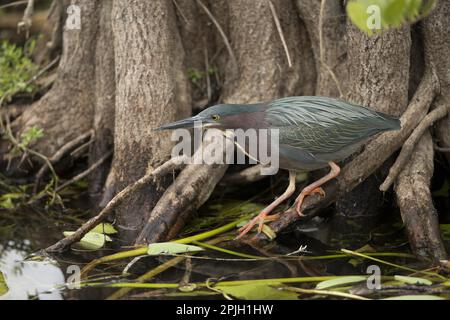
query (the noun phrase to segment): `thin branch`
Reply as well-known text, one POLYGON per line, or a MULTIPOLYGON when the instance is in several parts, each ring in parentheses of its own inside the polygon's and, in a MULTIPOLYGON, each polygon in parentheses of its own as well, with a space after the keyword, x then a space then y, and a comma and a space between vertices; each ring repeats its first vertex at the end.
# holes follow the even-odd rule
POLYGON ((417 143, 428 128, 432 126, 435 122, 445 117, 448 113, 450 106, 442 104, 428 114, 419 124, 404 144, 401 151, 394 164, 390 169, 389 173, 382 185, 380 186, 380 190, 384 192, 388 190, 394 182, 408 161, 409 161, 412 154, 417 143))
POLYGON ((54 177, 55 181, 55 188, 58 180, 58 177, 52 165, 49 160, 46 156, 19 143, 12 133, 9 118, 8 116, 5 117, 6 123, 6 127, 4 124, 1 118, 0 121, 0 127, 5 134, 6 134, 9 141, 17 148, 22 151, 22 152, 31 154, 39 158, 45 162, 51 171, 54 177))
POLYGON ((23 1, 18 1, 10 3, 0 6, 0 10, 5 9, 11 7, 19 6, 25 4, 29 3, 28 2, 28 0, 21 0, 23 1))
POLYGON ((59 253, 68 249, 73 243, 78 242, 81 238, 102 221, 127 198, 155 179, 156 177, 168 174, 181 167, 186 163, 188 158, 184 155, 179 157, 173 158, 168 161, 153 171, 148 173, 134 183, 126 187, 115 196, 98 215, 92 218, 85 223, 73 234, 59 241, 45 250, 48 252, 59 253))
POLYGON ((238 65, 237 60, 235 56, 229 41, 225 33, 220 25, 208 8, 200 1, 202 0, 196 0, 198 4, 205 12, 216 27, 220 34, 229 53, 236 71, 237 69, 238 71, 238 65))
POLYGON ((206 39, 204 39, 204 49, 205 65, 205 69, 206 69, 205 73, 206 83, 207 94, 208 104, 211 100, 212 95, 211 84, 210 72, 209 59, 208 50, 206 42, 206 39))
POLYGON ((22 30, 25 30, 27 39, 29 36, 29 31, 32 25, 32 20, 34 12, 34 0, 28 0, 28 3, 26 8, 22 19, 18 24, 18 30, 19 34, 22 30))
POLYGON ((274 20, 276 26, 282 43, 288 62, 289 68, 292 68, 292 63, 288 48, 283 32, 276 10, 273 4, 270 0, 268 0, 269 6, 273 16, 274 20))
POLYGON ((109 151, 102 157, 96 162, 89 167, 88 169, 77 175, 68 181, 61 185, 56 189, 56 193, 62 190, 72 184, 84 178, 94 171, 108 159, 112 155, 112 151, 109 151))
POLYGON ((331 76, 334 81, 339 92, 340 98, 344 97, 343 96, 343 92, 342 92, 340 84, 335 74, 329 65, 326 63, 325 58, 324 46, 323 31, 324 24, 323 23, 324 17, 324 13, 326 0, 321 0, 319 19, 319 54, 320 62, 331 76))
POLYGON ((174 5, 176 9, 179 13, 180 15, 187 25, 190 25, 191 24, 184 14, 182 10, 179 6, 176 0, 172 0, 174 5))
MULTIPOLYGON (((54 164, 60 161, 66 154, 85 140, 92 136, 93 132, 91 130, 70 141, 60 148, 49 160, 50 164, 54 164)), ((45 163, 41 168, 36 175, 36 179, 34 189, 34 193, 36 193, 39 187, 40 182, 48 169, 48 165, 49 164, 45 163)))

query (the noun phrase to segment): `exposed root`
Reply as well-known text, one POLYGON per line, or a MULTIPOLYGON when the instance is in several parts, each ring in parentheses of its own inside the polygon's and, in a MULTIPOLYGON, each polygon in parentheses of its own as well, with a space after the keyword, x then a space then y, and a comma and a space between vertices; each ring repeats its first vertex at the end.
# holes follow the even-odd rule
MULTIPOLYGON (((93 172, 100 166, 109 158, 111 157, 112 153, 112 151, 106 154, 96 162, 93 164, 87 169, 61 185, 57 187, 54 191, 55 194, 59 192, 69 186, 77 182, 91 174, 93 172)), ((40 195, 36 197, 35 197, 28 203, 29 205, 39 200, 45 196, 46 194, 44 193, 40 195)))
POLYGON ((168 161, 153 171, 148 173, 140 179, 131 185, 128 186, 117 194, 106 206, 100 213, 83 224, 75 233, 59 241, 46 249, 47 252, 54 253, 60 253, 66 250, 74 243, 79 241, 83 236, 100 223, 116 208, 127 198, 151 182, 157 177, 163 176, 183 167, 183 163, 186 163, 188 157, 182 156, 173 158, 168 161))
POLYGON ((193 212, 206 202, 217 184, 224 174, 228 166, 224 165, 191 165, 182 171, 175 181, 166 191, 150 214, 145 226, 136 240, 135 245, 138 245, 173 239, 179 232, 193 212))
POLYGON ((395 163, 390 169, 389 174, 383 183, 380 187, 380 190, 384 192, 388 190, 392 184, 393 184, 397 177, 404 168, 405 164, 409 161, 412 154, 416 145, 426 131, 431 126, 437 121, 445 117, 448 113, 450 106, 445 104, 440 104, 437 108, 430 112, 420 123, 403 145, 401 152, 397 158, 395 163))
MULTIPOLYGON (((61 160, 67 153, 71 151, 76 147, 92 136, 92 131, 89 131, 70 141, 60 148, 53 156, 49 158, 49 163, 53 165, 61 160)), ((34 186, 33 193, 37 193, 40 185, 40 182, 48 170, 49 168, 48 163, 44 163, 44 165, 40 169, 36 175, 35 185, 34 186)))
POLYGON ((443 243, 441 239, 437 212, 433 205, 432 196, 430 190, 430 183, 434 168, 433 163, 433 144, 430 132, 426 132, 422 136, 411 155, 409 164, 402 170, 396 182, 395 189, 398 203, 412 249, 420 258, 431 261, 436 264, 442 259, 446 258, 446 254, 443 243))

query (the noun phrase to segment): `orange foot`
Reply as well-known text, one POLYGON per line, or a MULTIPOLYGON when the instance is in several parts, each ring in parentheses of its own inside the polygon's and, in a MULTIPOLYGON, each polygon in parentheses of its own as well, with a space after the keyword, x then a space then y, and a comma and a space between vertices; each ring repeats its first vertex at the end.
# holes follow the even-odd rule
POLYGON ((301 211, 301 207, 306 196, 308 196, 317 193, 321 195, 323 197, 325 197, 326 193, 325 192, 321 187, 317 187, 311 191, 306 188, 302 190, 296 201, 296 210, 298 214, 302 217, 304 216, 301 211))
POLYGON ((264 223, 268 221, 275 221, 279 219, 279 214, 277 214, 269 215, 269 212, 263 211, 261 213, 254 218, 241 228, 239 230, 239 235, 234 239, 237 240, 241 238, 245 235, 252 230, 255 225, 258 224, 258 234, 262 231, 264 223))

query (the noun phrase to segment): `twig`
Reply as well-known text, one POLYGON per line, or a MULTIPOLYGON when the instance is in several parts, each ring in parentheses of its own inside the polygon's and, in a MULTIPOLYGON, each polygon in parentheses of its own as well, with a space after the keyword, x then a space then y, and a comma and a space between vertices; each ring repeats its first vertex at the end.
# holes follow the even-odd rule
POLYGON ((343 93, 341 89, 340 84, 335 74, 329 65, 326 63, 325 58, 324 46, 323 33, 323 24, 324 12, 326 0, 321 0, 319 19, 319 52, 320 62, 331 76, 334 81, 339 92, 339 94, 341 98, 343 97, 343 93))
POLYGON ((208 104, 211 100, 212 95, 211 86, 211 80, 209 70, 210 69, 209 64, 209 59, 208 50, 206 42, 206 39, 204 39, 204 48, 205 66, 205 70, 206 68, 205 74, 206 82, 207 96, 208 104))
POLYGON ((94 171, 102 164, 112 155, 112 151, 109 151, 102 157, 88 168, 88 169, 77 175, 68 181, 61 185, 56 189, 56 193, 62 190, 68 186, 82 179, 87 176, 94 171))
POLYGON ((144 176, 134 183, 126 187, 115 196, 98 215, 92 218, 85 223, 73 234, 59 241, 45 250, 48 252, 62 252, 66 250, 74 243, 78 241, 87 233, 102 221, 127 198, 132 194, 136 192, 153 180, 158 176, 167 174, 183 166, 187 161, 187 156, 181 156, 179 157, 173 158, 168 161, 153 171, 148 173, 144 176))
POLYGON ((17 140, 12 133, 8 116, 5 117, 6 123, 6 127, 3 123, 2 119, 0 119, 0 127, 6 134, 9 141, 17 148, 22 151, 22 152, 31 154, 43 160, 47 165, 51 171, 55 179, 55 187, 58 180, 58 177, 53 167, 48 158, 44 155, 27 147, 20 144, 17 140))
POLYGON ((10 3, 0 6, 0 10, 5 9, 11 7, 19 6, 23 4, 27 4, 28 2, 28 0, 21 0, 23 1, 18 1, 11 3, 10 3))
POLYGON ((434 144, 434 149, 439 152, 444 153, 450 153, 450 148, 448 147, 441 147, 436 144, 434 144))
POLYGON ((216 27, 220 34, 229 53, 236 71, 238 70, 238 65, 237 60, 235 56, 229 41, 225 33, 220 25, 213 15, 209 10, 201 1, 202 0, 196 0, 198 4, 205 12, 211 20, 216 27))
POLYGON ((18 30, 19 34, 22 30, 26 30, 26 36, 28 39, 29 35, 29 31, 32 25, 32 17, 34 13, 34 0, 28 0, 28 3, 26 8, 22 19, 18 24, 18 30))
POLYGON ((83 144, 78 147, 70 153, 71 156, 75 158, 81 157, 83 153, 91 144, 95 142, 95 139, 90 139, 90 140, 83 144))
POLYGON ((397 158, 394 164, 390 169, 389 173, 382 185, 380 186, 380 190, 384 192, 388 190, 394 182, 400 173, 404 168, 405 165, 410 158, 418 141, 419 141, 425 131, 437 121, 443 118, 448 114, 448 110, 450 107, 445 104, 441 104, 441 105, 432 111, 421 121, 417 127, 403 145, 401 152, 397 158))
POLYGON ((279 19, 277 15, 276 10, 273 4, 270 0, 268 0, 269 6, 273 16, 274 20, 276 26, 282 43, 288 62, 289 68, 292 68, 292 63, 288 48, 283 32, 279 19))
MULTIPOLYGON (((54 193, 56 194, 70 185, 82 179, 87 176, 94 171, 105 161, 112 155, 112 151, 110 151, 91 166, 86 170, 67 181, 63 184, 55 188, 54 193)), ((27 204, 29 205, 33 203, 34 203, 42 198, 47 194, 45 193, 41 193, 41 194, 31 199, 27 204)))
MULTIPOLYGON (((54 164, 58 162, 63 158, 65 154, 81 143, 86 139, 92 136, 92 131, 90 130, 90 131, 85 133, 74 139, 70 141, 60 148, 49 160, 51 164, 54 164)), ((36 193, 39 187, 40 182, 43 177, 47 171, 48 169, 48 165, 46 162, 41 168, 36 175, 36 179, 34 189, 34 193, 36 193)))
POLYGON ((176 9, 179 13, 180 15, 187 25, 190 25, 191 24, 184 14, 182 10, 179 6, 176 0, 172 0, 174 5, 176 9))

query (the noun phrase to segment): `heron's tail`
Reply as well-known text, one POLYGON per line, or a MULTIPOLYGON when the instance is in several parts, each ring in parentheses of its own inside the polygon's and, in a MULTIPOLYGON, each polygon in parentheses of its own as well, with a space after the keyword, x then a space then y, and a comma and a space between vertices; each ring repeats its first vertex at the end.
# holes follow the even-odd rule
POLYGON ((377 112, 378 114, 382 119, 383 126, 386 131, 393 130, 400 130, 401 128, 401 123, 399 118, 397 117, 386 114, 385 113, 377 112))

